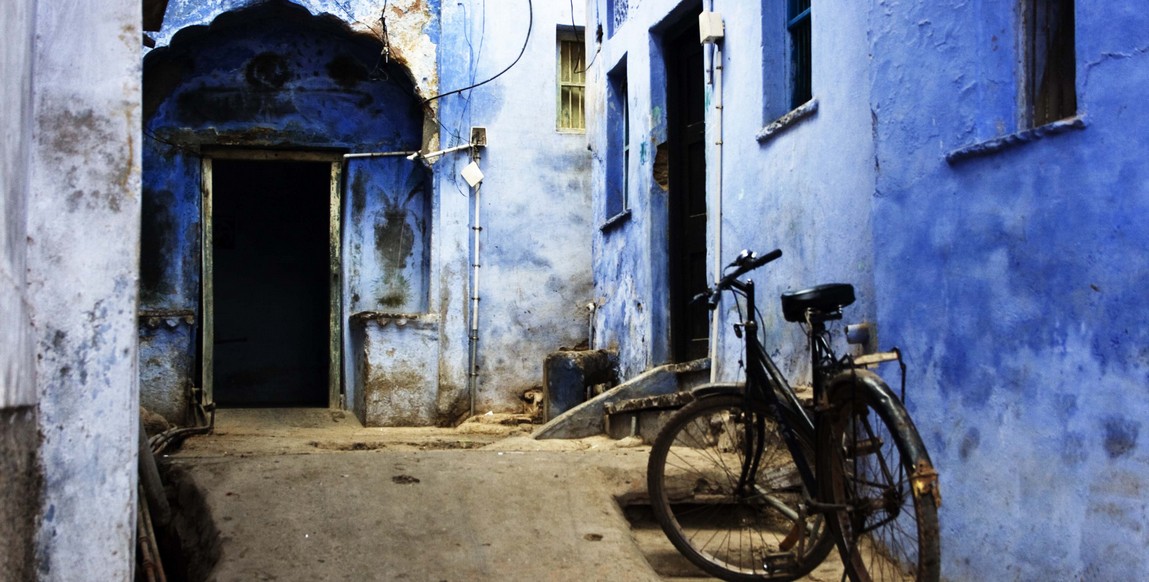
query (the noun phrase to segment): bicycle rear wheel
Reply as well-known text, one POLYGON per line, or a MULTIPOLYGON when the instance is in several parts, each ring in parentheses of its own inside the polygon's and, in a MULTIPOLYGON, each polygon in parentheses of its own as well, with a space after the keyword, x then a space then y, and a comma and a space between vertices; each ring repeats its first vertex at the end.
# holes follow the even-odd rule
MULTIPOLYGON (((823 516, 810 516, 798 505, 804 498, 802 480, 773 419, 762 410, 749 414, 743 410, 743 396, 734 394, 712 396, 693 402, 674 414, 655 440, 648 463, 648 488, 653 511, 667 537, 684 556, 709 574, 727 580, 791 580, 806 574, 823 561, 833 546, 823 516), (752 491, 736 492, 743 466, 747 439, 756 440, 760 430, 764 447, 752 491)), ((809 435, 801 436, 808 451, 809 435)))
POLYGON ((940 568, 940 548, 937 506, 940 501, 935 473, 919 435, 903 406, 875 374, 859 370, 847 372, 831 383, 829 395, 830 408, 819 420, 818 436, 820 453, 818 470, 821 501, 834 505, 844 505, 849 509, 827 513, 830 530, 838 537, 843 560, 854 564, 860 580, 937 581, 940 568))

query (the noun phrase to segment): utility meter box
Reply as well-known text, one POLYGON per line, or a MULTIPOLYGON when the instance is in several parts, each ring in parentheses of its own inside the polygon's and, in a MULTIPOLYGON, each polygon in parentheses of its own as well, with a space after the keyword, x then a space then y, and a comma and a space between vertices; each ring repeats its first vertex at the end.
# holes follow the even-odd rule
POLYGON ((702 44, 713 43, 723 38, 724 34, 724 23, 721 14, 716 12, 702 12, 699 16, 700 41, 702 44))

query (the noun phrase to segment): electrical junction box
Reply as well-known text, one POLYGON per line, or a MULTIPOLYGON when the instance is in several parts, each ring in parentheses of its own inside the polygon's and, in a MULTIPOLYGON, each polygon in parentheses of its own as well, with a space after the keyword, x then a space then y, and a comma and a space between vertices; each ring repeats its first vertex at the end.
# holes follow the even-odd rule
POLYGON ((724 23, 721 14, 716 12, 702 12, 699 16, 700 41, 702 44, 713 43, 724 37, 724 23))
POLYGON ((475 187, 483 180, 484 176, 478 165, 473 161, 462 169, 461 175, 471 188, 475 187))
POLYGON ((470 142, 473 147, 485 147, 487 144, 487 133, 485 127, 471 127, 471 138, 470 142))

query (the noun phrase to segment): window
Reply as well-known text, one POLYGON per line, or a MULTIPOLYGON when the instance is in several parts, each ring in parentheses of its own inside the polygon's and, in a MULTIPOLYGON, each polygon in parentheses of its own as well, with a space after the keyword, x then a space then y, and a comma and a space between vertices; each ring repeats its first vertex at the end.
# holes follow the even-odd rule
POLYGON ((796 108, 812 98, 811 73, 811 0, 788 0, 787 24, 790 40, 790 86, 791 90, 790 109, 796 108))
POLYGON ((1074 0, 1022 0, 1025 44, 1025 75, 1023 96, 1023 126, 1036 127, 1073 116, 1077 113, 1076 90, 1076 66, 1074 0))
POLYGON ((581 30, 559 31, 557 47, 557 130, 580 132, 585 131, 585 110, 584 106, 585 84, 585 50, 581 35, 581 30))
POLYGON ((762 25, 763 113, 766 126, 757 138, 761 141, 808 117, 816 108, 812 95, 811 0, 762 0, 762 25))
POLYGON ((606 219, 623 214, 629 207, 629 170, 631 157, 629 111, 627 88, 627 73, 625 59, 608 75, 607 130, 608 134, 607 155, 606 219))

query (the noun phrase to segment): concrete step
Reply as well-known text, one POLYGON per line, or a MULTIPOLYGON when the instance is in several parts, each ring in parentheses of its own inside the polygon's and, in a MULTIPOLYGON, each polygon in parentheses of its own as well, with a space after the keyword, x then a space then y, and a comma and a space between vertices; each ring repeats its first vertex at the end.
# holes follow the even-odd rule
MULTIPOLYGON (((619 385, 565 412, 547 423, 532 435, 537 439, 560 439, 583 438, 605 433, 607 429, 607 405, 627 400, 667 395, 688 390, 698 378, 700 373, 708 371, 710 363, 708 359, 680 364, 673 364, 657 367, 619 385), (682 384, 684 376, 689 379, 687 385, 682 384)), ((648 424, 644 434, 648 434, 656 428, 648 424)))

